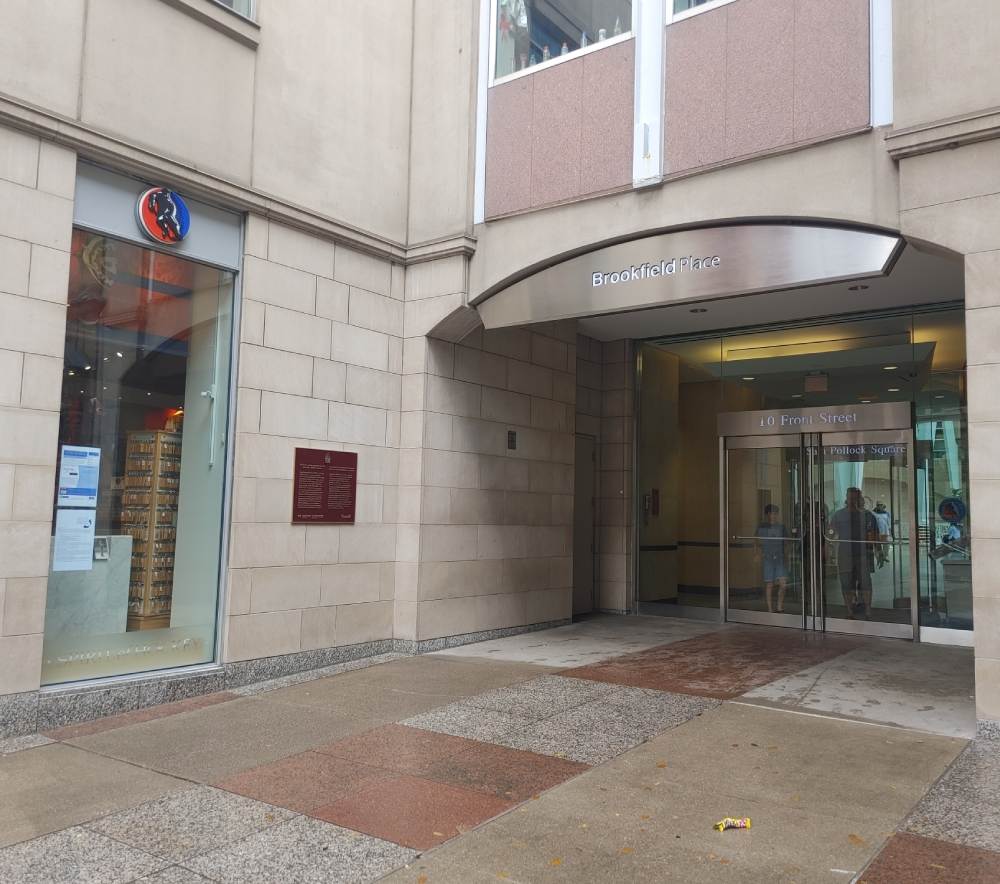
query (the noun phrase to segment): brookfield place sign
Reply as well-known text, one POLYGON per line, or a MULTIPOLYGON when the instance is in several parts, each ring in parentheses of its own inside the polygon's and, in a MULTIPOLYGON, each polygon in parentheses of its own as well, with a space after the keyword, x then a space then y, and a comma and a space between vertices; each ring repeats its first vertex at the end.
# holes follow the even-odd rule
POLYGON ((714 255, 699 257, 690 255, 681 257, 674 257, 656 262, 646 262, 639 265, 633 264, 624 270, 611 272, 593 271, 591 278, 592 287, 604 286, 637 281, 660 277, 667 277, 686 272, 708 270, 720 267, 722 261, 720 256, 714 255))

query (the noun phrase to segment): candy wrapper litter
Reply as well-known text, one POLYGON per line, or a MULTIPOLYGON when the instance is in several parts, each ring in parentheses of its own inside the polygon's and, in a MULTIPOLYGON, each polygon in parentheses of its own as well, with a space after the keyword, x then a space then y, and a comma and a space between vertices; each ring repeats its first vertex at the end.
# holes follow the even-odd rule
POLYGON ((739 818, 727 817, 714 825, 715 830, 722 832, 729 829, 751 829, 751 819, 748 817, 739 818))

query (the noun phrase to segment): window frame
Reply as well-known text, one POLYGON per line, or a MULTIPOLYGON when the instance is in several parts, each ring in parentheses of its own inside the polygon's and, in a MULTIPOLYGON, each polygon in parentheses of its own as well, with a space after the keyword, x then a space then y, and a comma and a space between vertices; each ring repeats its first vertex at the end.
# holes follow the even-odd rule
POLYGON ((618 36, 613 36, 602 41, 589 44, 585 47, 571 51, 566 55, 554 57, 523 69, 500 77, 496 77, 496 56, 498 0, 489 0, 489 18, 487 24, 489 31, 489 87, 513 81, 517 79, 585 55, 635 38, 638 15, 638 6, 645 0, 632 0, 632 16, 629 29, 618 36))
POLYGON ((248 12, 244 13, 232 6, 222 0, 212 0, 212 2, 226 10, 230 13, 235 15, 245 20, 256 24, 257 0, 247 0, 248 4, 248 12))
POLYGON ((673 12, 674 0, 666 0, 667 10, 667 23, 672 24, 719 8, 734 2, 736 0, 710 0, 710 2, 677 13, 673 12))

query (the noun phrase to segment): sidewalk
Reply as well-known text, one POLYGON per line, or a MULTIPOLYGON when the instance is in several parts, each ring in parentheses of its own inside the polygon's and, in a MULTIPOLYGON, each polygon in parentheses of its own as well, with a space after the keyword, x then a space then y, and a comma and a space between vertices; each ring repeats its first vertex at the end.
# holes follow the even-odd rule
POLYGON ((442 881, 852 881, 908 881, 1000 880, 1000 840, 990 820, 1000 794, 1000 742, 968 741, 968 653, 881 641, 645 618, 601 618, 558 629, 412 658, 381 658, 364 667, 311 679, 306 675, 72 726, 3 744, 0 778, 0 882, 218 882, 442 881), (712 824, 726 815, 752 816, 752 830, 715 833, 712 824), (879 685, 875 707, 850 691, 870 692, 879 685), (933 666, 933 679, 913 670, 924 659, 933 666))

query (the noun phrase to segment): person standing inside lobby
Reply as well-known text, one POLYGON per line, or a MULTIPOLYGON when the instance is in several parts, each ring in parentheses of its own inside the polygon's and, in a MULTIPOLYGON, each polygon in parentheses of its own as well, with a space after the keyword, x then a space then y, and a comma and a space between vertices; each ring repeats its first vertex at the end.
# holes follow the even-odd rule
POLYGON ((870 618, 872 613, 872 586, 871 575, 874 568, 874 544, 878 537, 878 523, 874 514, 865 507, 861 489, 851 486, 846 492, 844 507, 834 513, 830 520, 828 531, 829 536, 838 540, 837 566, 848 619, 853 619, 859 605, 863 607, 865 618, 870 618))
POLYGON ((766 605, 769 613, 783 613, 788 576, 786 568, 784 543, 786 535, 786 528, 780 521, 780 508, 775 504, 768 504, 764 507, 763 520, 756 531, 757 541, 756 556, 761 560, 766 605), (773 591, 776 584, 778 588, 777 608, 774 607, 773 591))

